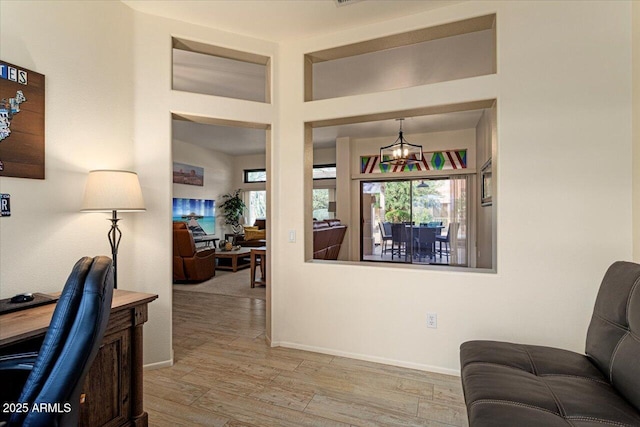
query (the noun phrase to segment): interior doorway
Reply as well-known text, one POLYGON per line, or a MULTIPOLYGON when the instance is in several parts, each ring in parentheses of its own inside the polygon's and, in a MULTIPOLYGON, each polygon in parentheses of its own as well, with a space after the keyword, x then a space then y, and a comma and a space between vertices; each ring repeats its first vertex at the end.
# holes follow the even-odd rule
POLYGON ((244 253, 237 255, 238 268, 218 268, 222 261, 233 266, 233 261, 219 255, 223 253, 219 245, 224 240, 231 240, 228 236, 234 232, 225 220, 224 213, 220 206, 225 200, 225 194, 238 192, 246 205, 239 222, 245 225, 253 224, 256 219, 262 219, 264 226, 261 246, 269 247, 270 199, 270 183, 269 179, 271 132, 270 125, 173 114, 172 129, 172 155, 173 163, 189 164, 202 170, 203 178, 195 185, 174 182, 172 186, 171 203, 178 199, 201 199, 213 201, 214 225, 207 234, 215 244, 196 243, 196 250, 210 250, 215 248, 216 254, 213 261, 216 265, 215 275, 203 281, 174 283, 173 288, 182 292, 201 292, 247 299, 248 303, 262 305, 266 315, 251 319, 251 325, 262 323, 265 335, 269 341, 271 334, 270 310, 271 300, 271 260, 269 256, 259 258, 262 264, 257 269, 256 277, 262 279, 263 272, 266 285, 251 287, 250 262, 252 242, 245 245, 234 238, 233 243, 241 247, 233 249, 244 253), (247 183, 243 176, 243 170, 258 168, 263 169, 264 179, 258 183, 247 183))

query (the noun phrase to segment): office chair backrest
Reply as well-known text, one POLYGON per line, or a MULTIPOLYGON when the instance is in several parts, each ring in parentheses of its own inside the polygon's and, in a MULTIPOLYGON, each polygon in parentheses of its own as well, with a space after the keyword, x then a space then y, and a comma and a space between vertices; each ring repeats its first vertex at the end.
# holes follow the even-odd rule
POLYGON ((79 410, 79 398, 85 377, 96 355, 109 319, 113 290, 113 272, 111 259, 103 256, 92 258, 84 257, 76 263, 66 283, 56 307, 48 330, 33 368, 23 389, 19 402, 28 402, 30 406, 45 404, 70 404, 70 412, 57 413, 48 411, 21 413, 14 413, 8 425, 35 426, 77 426, 79 410))

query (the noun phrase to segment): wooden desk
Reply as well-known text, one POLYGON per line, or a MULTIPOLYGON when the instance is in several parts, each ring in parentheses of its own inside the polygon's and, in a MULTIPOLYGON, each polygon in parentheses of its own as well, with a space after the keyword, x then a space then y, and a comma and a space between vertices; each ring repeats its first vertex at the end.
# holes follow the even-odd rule
MULTIPOLYGON (((157 295, 115 289, 113 297, 111 313, 101 347, 85 380, 83 391, 85 402, 81 405, 80 426, 90 427, 107 425, 112 426, 148 426, 148 415, 143 409, 143 341, 143 325, 148 319, 147 304, 156 299, 157 295)), ((9 353, 12 346, 42 339, 51 320, 55 304, 50 304, 16 312, 0 315, 0 352, 9 353)))

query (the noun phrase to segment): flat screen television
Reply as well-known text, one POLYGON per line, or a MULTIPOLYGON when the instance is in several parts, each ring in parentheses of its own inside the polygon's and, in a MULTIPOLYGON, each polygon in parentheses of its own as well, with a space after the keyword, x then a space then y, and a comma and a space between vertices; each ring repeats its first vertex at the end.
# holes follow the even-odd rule
POLYGON ((186 222, 194 235, 195 236, 202 234, 215 234, 215 200, 178 198, 173 198, 173 221, 181 221, 186 222))

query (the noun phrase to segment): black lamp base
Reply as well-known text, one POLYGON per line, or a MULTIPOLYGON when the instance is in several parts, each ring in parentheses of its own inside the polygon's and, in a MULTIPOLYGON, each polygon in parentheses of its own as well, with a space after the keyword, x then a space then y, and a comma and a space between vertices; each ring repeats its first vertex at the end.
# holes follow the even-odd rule
POLYGON ((112 224, 108 234, 108 237, 112 252, 113 269, 114 279, 114 289, 117 289, 117 257, 118 249, 122 235, 122 233, 119 229, 118 224, 119 218, 117 218, 117 211, 113 209, 112 213, 112 217, 110 220, 112 224))

